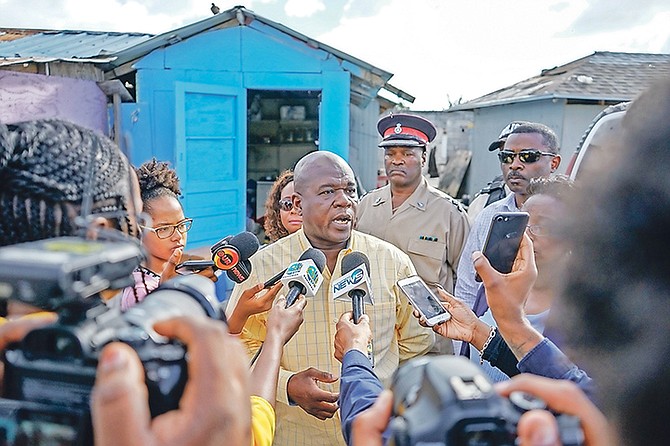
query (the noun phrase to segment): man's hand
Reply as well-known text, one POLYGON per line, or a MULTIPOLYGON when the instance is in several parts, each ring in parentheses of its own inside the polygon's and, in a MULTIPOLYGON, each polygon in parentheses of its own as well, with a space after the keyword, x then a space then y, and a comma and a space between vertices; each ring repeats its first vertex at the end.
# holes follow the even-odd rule
POLYGON ((534 255, 532 241, 528 235, 524 234, 516 259, 511 272, 507 274, 503 274, 495 270, 481 252, 475 251, 472 256, 475 269, 482 279, 486 290, 487 301, 495 319, 499 324, 501 320, 518 322, 523 318, 525 302, 537 276, 537 270, 534 255))
POLYGON ((287 391, 289 398, 309 414, 321 420, 330 419, 338 409, 337 403, 339 394, 326 391, 317 386, 317 382, 332 383, 336 382, 339 378, 329 373, 311 367, 295 374, 288 380, 287 391))
POLYGON ((393 396, 390 390, 383 390, 373 405, 358 415, 353 422, 351 436, 352 440, 351 444, 357 446, 382 446, 382 435, 388 425, 392 412, 393 396))
POLYGON ((336 326, 336 331, 334 343, 335 351, 334 357, 341 363, 346 352, 353 349, 358 350, 367 355, 367 348, 368 344, 372 338, 372 334, 369 323, 369 317, 365 314, 361 315, 358 325, 354 323, 352 312, 347 312, 342 314, 336 326))
POLYGON ((266 339, 273 337, 281 340, 282 345, 289 341, 298 330, 303 321, 303 311, 308 302, 303 295, 300 295, 297 301, 289 308, 285 308, 286 303, 286 299, 283 295, 276 299, 270 311, 267 321, 267 332, 266 339))
MULTIPOLYGON (((617 444, 605 417, 580 389, 575 383, 565 380, 557 380, 529 374, 521 374, 510 380, 495 384, 497 392, 507 398, 513 391, 523 391, 542 399, 547 405, 547 407, 555 412, 579 417, 584 433, 586 446, 603 446, 617 444)), ((529 411, 522 416, 518 426, 518 433, 522 445, 547 444, 560 444, 558 437, 551 438, 552 432, 558 435, 558 429, 546 415, 549 412, 541 412, 545 415, 539 415, 536 411, 529 411), (545 442, 539 444, 536 440, 540 437, 545 438, 545 442)))
POLYGON ((148 404, 148 395, 142 365, 136 353, 127 344, 115 343, 107 345, 101 353, 94 387, 92 393, 92 418, 96 446, 115 445, 192 445, 251 444, 250 400, 249 395, 248 372, 244 351, 238 340, 228 334, 223 323, 207 319, 181 317, 155 324, 154 328, 159 334, 183 341, 188 349, 188 380, 178 408, 151 419, 148 404))
MULTIPOLYGON (((437 324, 432 327, 433 331, 441 336, 470 343, 474 342, 483 336, 482 344, 485 340, 489 333, 489 327, 476 317, 475 313, 466 305, 461 301, 442 289, 438 288, 438 295, 441 301, 442 306, 451 314, 451 318, 447 321, 437 324)), ((415 310, 413 315, 419 318, 419 322, 423 327, 428 327, 424 318, 415 310)))
POLYGON ((230 333, 236 334, 241 332, 248 318, 252 315, 262 313, 269 310, 272 306, 278 292, 282 286, 281 282, 278 282, 266 291, 262 282, 248 289, 243 292, 228 319, 228 324, 230 333))

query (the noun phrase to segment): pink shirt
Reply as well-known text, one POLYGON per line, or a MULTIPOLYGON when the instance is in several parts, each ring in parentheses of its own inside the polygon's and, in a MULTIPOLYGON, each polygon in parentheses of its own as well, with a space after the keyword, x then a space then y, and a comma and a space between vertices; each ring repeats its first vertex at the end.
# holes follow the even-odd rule
POLYGON ((140 266, 133 271, 133 276, 135 283, 134 287, 135 291, 133 291, 133 287, 129 287, 125 288, 123 294, 121 302, 121 310, 125 311, 143 300, 147 294, 156 289, 160 283, 160 275, 157 274, 142 266, 140 266))

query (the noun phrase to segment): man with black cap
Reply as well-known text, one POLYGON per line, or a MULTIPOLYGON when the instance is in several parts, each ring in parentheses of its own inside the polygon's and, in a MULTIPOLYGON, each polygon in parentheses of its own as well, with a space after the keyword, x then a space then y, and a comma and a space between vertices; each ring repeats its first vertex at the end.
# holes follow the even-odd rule
POLYGON ((431 122, 417 115, 405 114, 391 114, 380 119, 376 127, 383 139, 379 145, 384 151, 384 162, 389 184, 370 192, 362 198, 357 211, 357 229, 392 243, 409 255, 419 275, 433 289, 439 286, 453 293, 456 268, 471 225, 466 213, 459 203, 448 195, 430 185, 421 173, 426 161, 426 147, 436 136, 436 129, 431 122))
MULTIPOLYGON (((475 217, 487 206, 508 196, 511 191, 505 182, 503 175, 498 175, 483 188, 478 193, 468 207, 468 215, 471 221, 474 221, 475 217)), ((502 129, 497 139, 490 144, 488 149, 491 153, 496 150, 502 149, 507 138, 514 129, 523 124, 528 123, 525 121, 512 121, 502 129)))
MULTIPOLYGON (((513 122, 509 125, 510 129, 501 148, 498 142, 494 142, 488 150, 500 148, 498 155, 505 184, 513 193, 485 208, 475 218, 457 269, 457 279, 454 295, 472 308, 480 285, 475 279, 475 272, 471 259, 472 252, 483 249, 483 247, 492 217, 497 212, 519 211, 527 198, 527 187, 531 179, 549 176, 557 170, 561 161, 558 139, 554 131, 544 124, 531 122, 513 122)), ((456 343, 455 347, 460 350, 460 343, 456 343)))

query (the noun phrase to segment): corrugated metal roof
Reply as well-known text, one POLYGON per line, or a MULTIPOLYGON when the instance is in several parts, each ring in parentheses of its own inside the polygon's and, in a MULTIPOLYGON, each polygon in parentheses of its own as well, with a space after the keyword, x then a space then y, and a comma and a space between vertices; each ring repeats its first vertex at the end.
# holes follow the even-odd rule
POLYGON ((550 98, 602 101, 630 101, 655 80, 670 76, 670 54, 625 53, 615 52, 596 52, 590 55, 567 64, 542 71, 540 75, 524 80, 513 85, 477 98, 455 107, 453 109, 466 110, 510 103, 531 101, 550 98))
MULTIPOLYGON (((20 60, 31 59, 36 61, 47 60, 79 60, 84 59, 90 62, 108 62, 115 57, 116 53, 150 39, 154 35, 141 33, 97 32, 85 31, 41 31, 34 34, 29 33, 24 37, 6 41, 0 41, 0 59, 10 62, 15 59, 20 60)), ((0 32, 9 32, 9 29, 0 29, 0 32)))

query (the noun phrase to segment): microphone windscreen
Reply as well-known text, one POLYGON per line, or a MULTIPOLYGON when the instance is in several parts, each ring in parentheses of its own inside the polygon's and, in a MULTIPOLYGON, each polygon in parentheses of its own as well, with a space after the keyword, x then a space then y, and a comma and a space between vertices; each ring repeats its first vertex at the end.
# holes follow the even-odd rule
POLYGON ((239 251, 241 260, 246 260, 250 257, 256 252, 257 252, 260 246, 258 239, 254 233, 248 231, 244 231, 234 236, 230 239, 228 243, 236 248, 239 251))
POLYGON ((364 253, 357 251, 353 251, 343 256, 341 264, 341 271, 343 276, 350 272, 355 268, 361 265, 361 264, 365 264, 367 274, 370 275, 370 265, 368 257, 364 253))
POLYGON ((322 273, 324 269, 326 264, 326 259, 325 254, 321 251, 317 249, 313 248, 309 248, 300 256, 299 261, 303 261, 309 259, 311 259, 319 270, 322 273))

